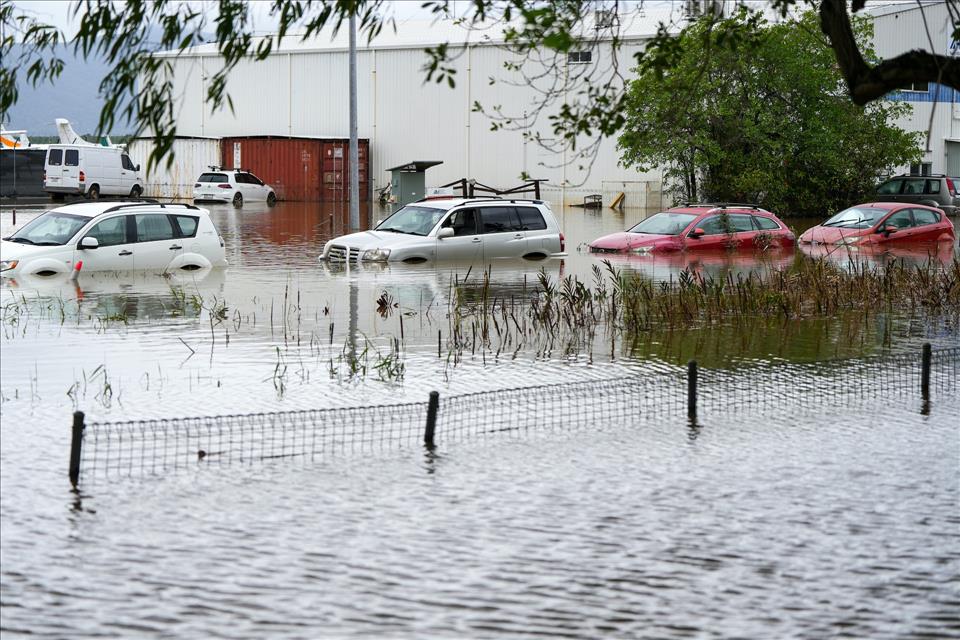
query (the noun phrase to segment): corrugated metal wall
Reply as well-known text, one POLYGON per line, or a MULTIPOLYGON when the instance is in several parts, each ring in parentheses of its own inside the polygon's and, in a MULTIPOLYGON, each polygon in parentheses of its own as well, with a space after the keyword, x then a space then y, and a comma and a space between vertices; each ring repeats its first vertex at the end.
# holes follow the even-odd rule
MULTIPOLYGON (((427 171, 427 186, 437 185, 468 176, 495 186, 515 186, 523 173, 550 181, 543 192, 556 202, 563 193, 572 202, 581 201, 583 193, 598 193, 604 180, 657 180, 659 172, 639 172, 621 167, 615 140, 602 140, 594 158, 577 159, 548 151, 526 139, 520 130, 491 130, 491 120, 472 110, 475 100, 488 108, 500 105, 504 113, 520 117, 527 110, 532 130, 548 138, 552 136, 546 110, 533 125, 532 115, 543 94, 524 83, 514 86, 520 78, 503 69, 511 54, 497 46, 473 46, 469 50, 453 49, 451 65, 456 69, 456 87, 424 81, 425 54, 422 47, 358 51, 358 135, 370 140, 369 177, 371 190, 389 183, 387 168, 415 160, 439 160, 445 163, 427 171)), ((277 52, 264 62, 244 61, 232 72, 226 89, 233 98, 235 112, 225 109, 211 115, 200 101, 206 90, 203 80, 220 66, 216 57, 183 54, 170 60, 174 67, 175 94, 184 96, 177 127, 180 133, 233 137, 269 135, 344 137, 348 129, 348 99, 347 54, 342 51, 277 52)), ((621 63, 630 61, 639 44, 625 44, 619 54, 621 63)), ((602 47, 594 53, 595 64, 609 64, 609 50, 602 47)), ((584 138, 577 143, 582 150, 595 140, 584 138)))
MULTIPOLYGON (((349 201, 349 188, 347 168, 349 161, 349 139, 319 139, 268 137, 229 137, 222 140, 222 155, 221 166, 228 168, 241 168, 249 170, 274 188, 279 199, 297 201, 344 202, 349 201)), ((369 159, 369 141, 362 138, 359 142, 360 186, 361 200, 370 199, 370 186, 368 178, 369 159)))
POLYGON ((219 165, 221 156, 220 140, 204 138, 178 138, 173 143, 174 163, 169 169, 164 165, 147 171, 149 156, 154 147, 151 138, 133 139, 128 146, 128 153, 134 164, 139 164, 141 168, 140 174, 144 181, 144 195, 148 197, 161 198, 192 199, 193 195, 193 188, 197 178, 212 165, 219 165))

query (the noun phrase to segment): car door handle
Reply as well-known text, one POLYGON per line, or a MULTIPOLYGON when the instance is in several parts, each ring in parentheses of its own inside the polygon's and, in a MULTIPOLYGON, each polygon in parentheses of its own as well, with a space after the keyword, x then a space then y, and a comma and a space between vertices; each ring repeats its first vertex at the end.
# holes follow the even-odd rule
POLYGON ((125 250, 118 253, 119 256, 125 256, 132 255, 132 252, 130 251, 125 250))
POLYGON ((473 238, 472 241, 472 243, 480 243, 482 242, 481 238, 473 238))
POLYGON ((173 245, 168 248, 171 250, 181 250, 182 248, 182 246, 178 245, 173 245))
POLYGON ((525 236, 522 234, 515 234, 514 238, 517 239, 523 239, 525 236))

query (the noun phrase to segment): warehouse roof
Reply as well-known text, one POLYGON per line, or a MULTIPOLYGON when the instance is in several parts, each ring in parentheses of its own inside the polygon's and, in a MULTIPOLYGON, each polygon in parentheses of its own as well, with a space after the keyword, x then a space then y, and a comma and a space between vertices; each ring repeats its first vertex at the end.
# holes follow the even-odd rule
MULTIPOLYGON (((363 34, 358 35, 357 50, 418 48, 445 43, 455 45, 467 45, 504 44, 504 25, 500 23, 469 29, 457 21, 444 20, 407 19, 385 24, 381 32, 369 44, 363 34)), ((686 24, 682 3, 670 3, 664 6, 638 11, 622 12, 619 16, 619 37, 623 40, 643 40, 654 37, 661 22, 679 30, 686 24)), ((349 46, 347 29, 343 28, 334 36, 331 30, 325 30, 318 35, 303 41, 298 34, 291 32, 274 51, 280 53, 316 51, 346 51, 349 46)), ((217 55, 217 44, 213 42, 187 48, 184 52, 168 51, 157 54, 162 56, 189 55, 217 55)), ((595 15, 584 21, 584 39, 595 39, 595 15)))

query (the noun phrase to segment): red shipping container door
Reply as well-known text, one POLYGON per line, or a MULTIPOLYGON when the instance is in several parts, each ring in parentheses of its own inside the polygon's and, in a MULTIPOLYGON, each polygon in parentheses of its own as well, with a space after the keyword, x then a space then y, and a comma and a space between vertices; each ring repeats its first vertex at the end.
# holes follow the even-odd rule
MULTIPOLYGON (((349 141, 338 139, 291 138, 279 137, 229 137, 222 140, 222 166, 229 169, 240 168, 248 170, 273 187, 279 200, 318 202, 349 201, 348 169, 349 141)), ((369 200, 368 166, 369 144, 368 139, 361 139, 359 156, 360 162, 360 200, 369 200)))
MULTIPOLYGON (((322 200, 336 202, 349 200, 349 140, 324 140, 322 150, 322 179, 324 196, 322 200)), ((365 139, 360 139, 358 148, 359 168, 359 191, 361 200, 366 200, 370 198, 368 174, 369 162, 369 141, 365 139)))

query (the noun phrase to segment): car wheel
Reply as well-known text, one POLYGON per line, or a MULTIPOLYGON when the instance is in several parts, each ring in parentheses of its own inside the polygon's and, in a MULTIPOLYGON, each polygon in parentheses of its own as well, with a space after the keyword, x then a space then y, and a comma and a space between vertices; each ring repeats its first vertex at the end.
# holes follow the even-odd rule
POLYGON ((236 208, 242 207, 243 203, 243 198, 242 194, 238 193, 236 193, 232 201, 234 207, 238 207, 236 208))
POLYGON ((276 196, 274 192, 270 192, 267 197, 267 202, 268 206, 273 206, 276 204, 277 200, 276 196))
POLYGON ((138 185, 134 185, 131 190, 130 195, 131 198, 135 199, 139 198, 142 194, 142 188, 138 185))
POLYGON ((99 199, 100 194, 100 190, 98 185, 94 184, 95 185, 91 185, 87 192, 87 197, 91 200, 95 200, 99 199))

